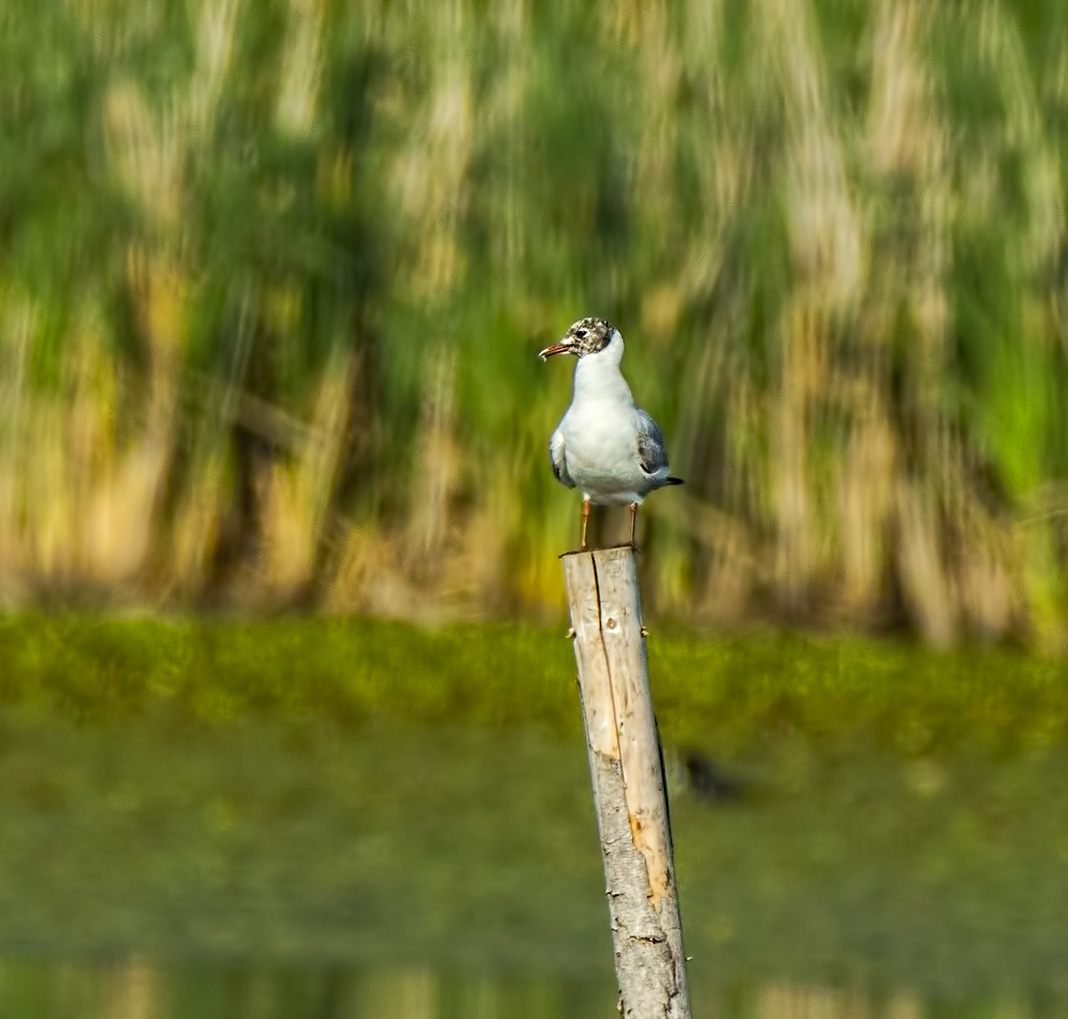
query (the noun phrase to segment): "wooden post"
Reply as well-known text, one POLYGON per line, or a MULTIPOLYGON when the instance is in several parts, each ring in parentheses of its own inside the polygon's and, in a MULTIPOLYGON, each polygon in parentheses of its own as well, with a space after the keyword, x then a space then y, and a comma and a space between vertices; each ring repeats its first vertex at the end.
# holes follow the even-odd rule
POLYGON ((563 556, 594 796, 612 925, 621 1015, 636 1019, 691 1019, 662 760, 650 691, 635 551, 630 546, 567 554, 563 556))

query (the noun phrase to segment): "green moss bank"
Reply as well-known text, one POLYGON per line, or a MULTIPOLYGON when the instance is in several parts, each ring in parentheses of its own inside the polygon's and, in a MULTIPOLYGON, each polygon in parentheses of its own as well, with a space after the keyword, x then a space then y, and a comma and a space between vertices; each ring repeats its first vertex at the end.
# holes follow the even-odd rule
MULTIPOLYGON (((281 619, 268 622, 98 619, 83 616, 10 616, 0 623, 0 705, 84 720, 157 719, 178 724, 219 724, 249 718, 298 723, 317 721, 349 728, 380 718, 450 726, 535 727, 577 737, 580 726, 572 651, 561 629, 511 625, 458 625, 434 629, 365 619, 281 619)), ((1068 742, 1068 664, 995 649, 943 654, 895 643, 853 638, 821 639, 770 631, 733 638, 676 631, 652 634, 648 645, 659 723, 668 741, 715 748, 731 757, 800 740, 827 754, 862 747, 918 756, 972 748, 984 754, 1017 753, 1068 742)))

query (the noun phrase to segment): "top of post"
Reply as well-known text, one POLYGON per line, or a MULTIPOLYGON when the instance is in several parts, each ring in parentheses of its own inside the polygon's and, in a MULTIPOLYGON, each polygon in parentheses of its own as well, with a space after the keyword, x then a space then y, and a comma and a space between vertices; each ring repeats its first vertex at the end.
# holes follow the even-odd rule
POLYGON ((562 560, 567 560, 574 557, 595 557, 599 561, 607 561, 620 559, 635 558, 638 550, 635 546, 628 544, 624 544, 602 548, 566 551, 558 556, 562 560))

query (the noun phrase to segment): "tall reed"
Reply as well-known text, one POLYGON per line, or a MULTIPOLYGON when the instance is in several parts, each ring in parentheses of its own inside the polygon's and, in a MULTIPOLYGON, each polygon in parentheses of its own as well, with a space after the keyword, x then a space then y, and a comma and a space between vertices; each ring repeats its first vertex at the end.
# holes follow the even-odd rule
POLYGON ((543 611, 562 604, 554 554, 574 542, 578 502, 551 481, 544 441, 569 396, 564 373, 535 363, 537 348, 583 313, 606 314, 623 328, 637 397, 664 423, 685 488, 650 499, 644 539, 648 587, 661 611, 695 621, 762 617, 866 627, 907 625, 940 645, 976 634, 1062 647, 1068 606, 1068 367, 1064 164, 1068 119, 1068 9, 995 0, 778 0, 636 4, 458 0, 438 6, 296 0, 47 1, 0 19, 0 595, 10 604, 71 597, 160 605, 308 606, 414 616, 543 611))

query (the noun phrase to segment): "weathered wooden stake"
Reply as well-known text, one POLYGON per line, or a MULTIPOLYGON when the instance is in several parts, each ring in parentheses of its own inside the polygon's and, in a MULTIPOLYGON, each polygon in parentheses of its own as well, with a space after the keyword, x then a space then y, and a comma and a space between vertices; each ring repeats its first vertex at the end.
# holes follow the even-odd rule
POLYGON ((563 557, 595 802, 612 924, 621 1015, 635 1019, 685 1019, 691 1017, 662 761, 650 691, 635 551, 630 546, 567 554, 563 557))

